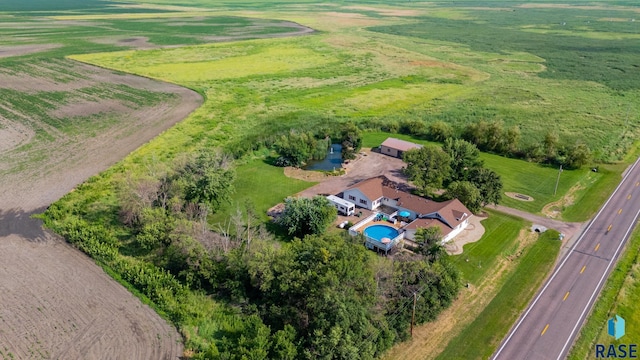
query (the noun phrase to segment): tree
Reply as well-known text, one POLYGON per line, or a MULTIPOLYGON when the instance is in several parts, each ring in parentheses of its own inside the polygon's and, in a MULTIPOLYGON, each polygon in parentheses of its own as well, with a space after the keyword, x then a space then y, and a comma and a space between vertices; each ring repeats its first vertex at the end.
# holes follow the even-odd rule
POLYGON ((591 157, 591 152, 589 148, 583 143, 578 142, 573 145, 567 149, 565 164, 568 169, 576 169, 581 167, 587 163, 591 157))
POLYGON ((420 244, 420 253, 426 256, 428 260, 432 262, 438 259, 443 254, 444 250, 441 243, 442 239, 442 233, 441 229, 437 226, 432 226, 427 228, 417 228, 415 236, 415 241, 420 244))
MULTIPOLYGON (((395 288, 387 307, 391 313, 399 307, 406 307, 411 305, 414 292, 417 296, 415 318, 417 325, 432 320, 444 309, 450 305, 455 298, 460 288, 460 274, 456 267, 451 264, 446 253, 444 253, 432 262, 416 259, 401 255, 397 256, 394 262, 394 280, 395 288)), ((391 316, 390 323, 398 332, 401 339, 408 338, 408 329, 411 318, 411 312, 407 311, 391 316)))
POLYGON ((465 140, 459 139, 447 138, 442 147, 445 153, 449 154, 451 170, 450 181, 458 181, 467 180, 469 176, 469 172, 476 167, 481 167, 483 163, 479 158, 479 150, 475 145, 465 140))
POLYGON ((487 137, 489 125, 490 124, 482 120, 475 123, 469 123, 464 129, 462 134, 462 138, 474 144, 481 149, 487 150, 487 137))
POLYGON ((427 228, 417 228, 415 235, 415 241, 421 245, 427 247, 429 247, 440 243, 442 239, 442 233, 440 228, 436 226, 432 226, 427 228))
POLYGON ((206 151, 202 151, 193 159, 187 161, 183 168, 178 171, 179 180, 184 184, 184 192, 185 200, 198 204, 202 203, 207 205, 214 211, 220 208, 223 203, 228 203, 234 190, 233 183, 235 177, 235 173, 231 166, 231 161, 226 157, 218 153, 206 151))
POLYGON ((557 134, 552 131, 548 131, 543 140, 543 149, 546 157, 546 161, 552 162, 557 159, 558 152, 559 138, 557 134))
POLYGON ((500 151, 500 145, 503 141, 503 121, 492 121, 488 123, 486 131, 484 135, 485 137, 485 146, 487 150, 492 151, 500 151))
MULTIPOLYGON (((265 323, 273 329, 287 329, 287 323, 294 327, 300 339, 300 350, 295 358, 302 359, 373 359, 377 351, 383 351, 391 344, 383 338, 389 334, 385 330, 386 324, 373 321, 382 317, 375 306, 376 290, 369 254, 363 246, 336 235, 307 236, 304 240, 294 239, 290 245, 279 250, 275 256, 263 257, 266 262, 255 259, 249 263, 251 292, 265 323)), ((272 348, 272 353, 278 352, 282 358, 290 358, 290 343, 293 337, 292 331, 288 330, 289 334, 284 334, 289 341, 284 341, 286 347, 282 349, 280 338, 273 339, 276 343, 272 348)))
POLYGON ((442 121, 437 121, 429 125, 429 134, 431 140, 442 142, 448 138, 453 137, 453 131, 452 127, 448 124, 442 121))
POLYGON ((286 324, 283 330, 279 330, 272 336, 273 342, 269 358, 277 360, 295 360, 297 353, 297 349, 295 344, 296 332, 294 328, 290 324, 286 324))
POLYGON ((398 131, 401 134, 420 136, 424 134, 426 129, 426 125, 425 122, 415 119, 411 120, 407 119, 400 120, 398 131))
POLYGON ((451 172, 450 162, 450 158, 440 147, 434 146, 425 146, 425 147, 410 150, 404 153, 403 158, 407 165, 405 172, 411 181, 425 194, 431 190, 435 190, 441 188, 444 180, 448 178, 451 172))
POLYGON ((497 149, 499 153, 504 154, 513 154, 518 151, 519 143, 521 135, 520 129, 517 125, 512 127, 511 127, 505 131, 501 139, 499 149, 497 149))
POLYGON ((359 128, 352 122, 349 122, 342 125, 340 131, 340 140, 342 147, 342 159, 354 159, 357 152, 361 149, 362 143, 361 133, 359 128))
POLYGON ((497 205, 501 199, 502 195, 503 185, 500 175, 492 170, 484 168, 476 168, 471 172, 469 180, 479 190, 482 206, 489 204, 497 205))
POLYGON ((306 235, 313 234, 320 234, 324 232, 329 224, 335 220, 337 212, 334 206, 323 196, 316 196, 312 198, 287 198, 285 201, 285 208, 281 216, 277 222, 286 229, 288 234, 294 236, 302 238, 306 235))
POLYGON ((476 188, 474 184, 468 181, 455 181, 450 184, 447 189, 444 195, 447 198, 452 199, 456 198, 462 202, 468 209, 475 213, 475 212, 479 211, 482 205, 482 201, 480 191, 476 188))
POLYGON ((325 157, 329 144, 329 139, 317 139, 312 133, 300 132, 293 130, 287 135, 282 135, 280 139, 274 143, 274 149, 280 156, 278 163, 283 165, 300 166, 310 160, 317 159, 321 159, 325 157))

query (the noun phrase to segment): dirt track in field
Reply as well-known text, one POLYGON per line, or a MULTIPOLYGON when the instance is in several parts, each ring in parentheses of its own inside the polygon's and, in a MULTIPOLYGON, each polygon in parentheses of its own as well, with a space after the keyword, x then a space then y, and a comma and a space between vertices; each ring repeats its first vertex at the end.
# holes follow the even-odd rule
POLYGON ((89 177, 106 169, 146 142, 185 117, 202 103, 201 95, 187 89, 138 77, 119 74, 65 60, 60 60, 36 74, 0 74, 0 87, 21 91, 28 89, 75 92, 96 83, 117 88, 124 85, 149 91, 175 94, 156 106, 136 106, 111 99, 82 98, 52 111, 51 116, 63 119, 85 112, 107 113, 118 120, 112 125, 107 124, 90 136, 66 133, 4 105, 9 115, 0 115, 0 358, 33 359, 178 359, 183 351, 181 337, 174 328, 110 277, 89 258, 56 236, 43 230, 40 221, 31 219, 29 215, 42 212, 49 204, 63 196, 89 177), (74 80, 56 84, 54 74, 68 78, 69 71, 79 76, 74 80), (37 132, 47 132, 47 141, 33 135, 37 132), (25 150, 16 151, 16 146, 31 146, 25 150))

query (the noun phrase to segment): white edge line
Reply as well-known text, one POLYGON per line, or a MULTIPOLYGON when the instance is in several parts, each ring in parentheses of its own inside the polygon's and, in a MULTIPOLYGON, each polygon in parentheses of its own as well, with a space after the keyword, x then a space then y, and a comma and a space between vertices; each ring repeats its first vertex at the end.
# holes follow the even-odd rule
POLYGON ((630 225, 622 240, 618 246, 614 255, 609 262, 606 269, 584 308, 578 320, 572 330, 567 340, 557 358, 559 360, 564 352, 567 346, 571 341, 574 334, 579 325, 584 321, 583 317, 589 308, 595 296, 600 292, 600 288, 603 282, 607 276, 610 268, 616 261, 619 251, 626 242, 628 236, 631 231, 635 226, 639 215, 640 215, 640 211, 639 209, 635 216, 633 221, 630 225))
POLYGON ((547 288, 562 268, 572 253, 594 223, 607 206, 611 200, 619 190, 633 171, 636 166, 640 161, 640 156, 628 171, 609 198, 590 222, 586 229, 582 233, 571 249, 548 281, 530 305, 527 310, 510 333, 496 353, 491 357, 495 360, 500 354, 525 319, 536 304, 547 288))

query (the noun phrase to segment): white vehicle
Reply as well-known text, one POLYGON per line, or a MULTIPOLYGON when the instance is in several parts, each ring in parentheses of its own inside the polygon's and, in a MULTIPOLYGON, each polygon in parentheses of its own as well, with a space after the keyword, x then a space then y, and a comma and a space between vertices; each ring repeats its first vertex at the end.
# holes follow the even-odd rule
POLYGON ((351 202, 338 197, 334 195, 330 195, 326 197, 336 208, 338 211, 338 213, 343 215, 350 216, 354 214, 355 212, 355 204, 351 202))

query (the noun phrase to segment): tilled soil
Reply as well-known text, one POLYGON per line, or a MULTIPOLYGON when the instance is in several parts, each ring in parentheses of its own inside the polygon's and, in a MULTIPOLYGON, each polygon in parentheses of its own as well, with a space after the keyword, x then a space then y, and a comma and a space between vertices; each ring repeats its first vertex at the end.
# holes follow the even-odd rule
MULTIPOLYGON (((116 86, 123 85, 175 95, 159 106, 139 106, 134 109, 116 104, 95 104, 95 108, 106 111, 122 120, 92 136, 78 137, 43 126, 38 130, 51 130, 49 141, 43 142, 32 136, 33 123, 26 124, 20 119, 6 119, 0 122, 0 239, 0 350, 5 358, 90 359, 176 359, 183 355, 181 338, 177 330, 111 278, 89 258, 56 236, 44 230, 39 220, 31 219, 30 215, 41 212, 50 204, 70 191, 79 183, 107 168, 161 132, 184 118, 202 103, 202 97, 191 90, 138 77, 118 74, 105 70, 64 60, 62 64, 52 64, 83 75, 76 81, 54 84, 48 75, 24 77, 22 82, 14 75, 0 75, 0 85, 18 90, 29 87, 28 81, 37 78, 36 83, 48 84, 60 91, 79 89, 89 82, 116 86), (29 144, 35 149, 46 147, 46 155, 40 160, 30 160, 25 166, 14 146, 29 144)), ((73 116, 75 112, 86 108, 86 104, 61 108, 60 116, 73 116)))

